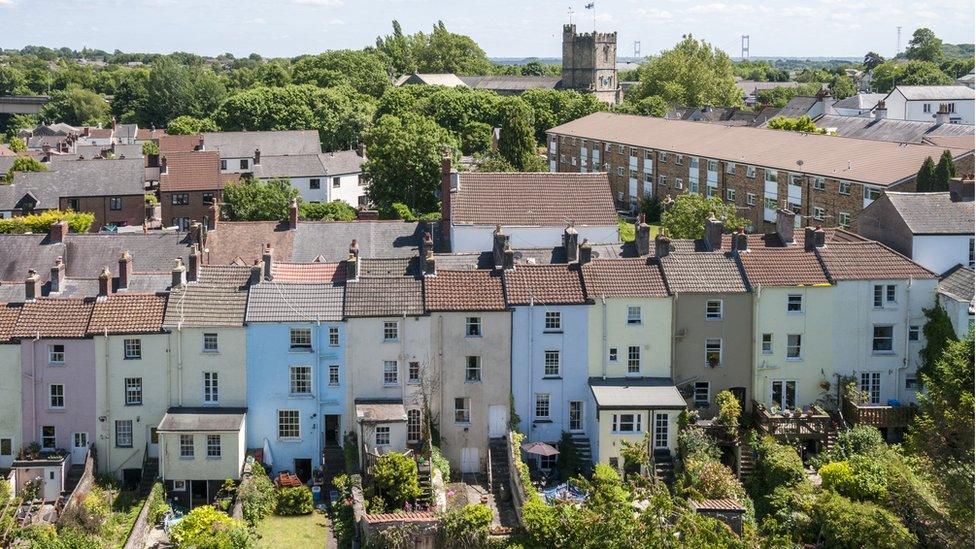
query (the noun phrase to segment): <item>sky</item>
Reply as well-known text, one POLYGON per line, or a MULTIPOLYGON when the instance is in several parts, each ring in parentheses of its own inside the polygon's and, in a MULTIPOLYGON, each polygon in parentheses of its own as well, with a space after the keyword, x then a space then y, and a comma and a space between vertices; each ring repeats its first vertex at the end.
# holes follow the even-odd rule
POLYGON ((583 9, 588 0, 119 0, 0 0, 0 48, 20 48, 26 45, 148 52, 187 51, 204 55, 260 53, 264 57, 288 57, 332 49, 359 48, 373 44, 377 35, 390 33, 392 19, 399 20, 405 32, 427 31, 440 19, 451 31, 472 36, 490 57, 560 57, 561 27, 571 16, 579 31, 592 31, 595 23, 600 32, 618 32, 618 57, 633 56, 635 41, 640 41, 642 57, 672 47, 686 32, 707 40, 737 58, 740 53, 740 35, 749 34, 752 57, 779 56, 856 57, 873 50, 890 57, 896 50, 898 25, 902 26, 902 49, 916 28, 928 27, 948 43, 974 43, 974 0, 726 0, 595 0, 596 10, 583 9))

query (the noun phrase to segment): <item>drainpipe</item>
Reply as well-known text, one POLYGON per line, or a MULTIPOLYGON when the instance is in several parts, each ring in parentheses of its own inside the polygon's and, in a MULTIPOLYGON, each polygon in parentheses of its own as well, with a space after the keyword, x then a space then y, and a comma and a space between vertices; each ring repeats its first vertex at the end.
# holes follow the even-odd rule
MULTIPOLYGON (((406 328, 407 323, 406 320, 407 318, 405 310, 402 314, 401 326, 399 330, 399 349, 398 372, 398 381, 400 381, 400 374, 399 369, 401 364, 409 367, 406 363, 407 361, 405 349, 405 342, 407 337, 406 328)), ((407 384, 405 379, 401 384, 401 399, 406 403, 407 397, 407 384)))
POLYGON ((673 383, 675 380, 675 370, 674 366, 675 362, 675 358, 676 346, 674 334, 676 333, 676 305, 677 295, 672 295, 670 302, 670 321, 671 325, 670 336, 670 344, 671 350, 669 364, 669 371, 673 383))
MULTIPOLYGON (((111 443, 111 425, 109 421, 111 404, 110 403, 111 399, 110 392, 110 382, 108 378, 109 344, 109 336, 106 328, 104 328, 103 336, 104 346, 104 369, 105 401, 103 412, 106 417, 106 428, 108 431, 108 441, 105 445, 106 455, 105 466, 107 471, 112 459, 110 457, 112 444, 111 443)), ((133 425, 132 435, 134 439, 135 427, 133 425)))
POLYGON ((182 322, 177 324, 178 338, 178 406, 183 406, 183 370, 182 347, 183 349, 182 340, 182 322))
POLYGON ((905 309, 904 316, 905 320, 904 345, 904 352, 903 365, 897 370, 896 381, 896 398, 900 403, 902 399, 904 385, 901 381, 901 375, 903 372, 907 374, 907 370, 909 366, 909 343, 907 333, 911 319, 910 309, 911 307, 911 288, 914 282, 913 278, 909 278, 906 288, 905 309))
POLYGON ((31 363, 32 367, 31 376, 31 413, 32 433, 31 440, 37 439, 36 403, 37 382, 36 373, 36 348, 40 339, 40 335, 38 331, 30 347, 31 349, 31 363))
MULTIPOLYGON (((752 366, 754 379, 761 378, 761 383, 755 383, 758 388, 761 384, 762 397, 758 399, 756 394, 751 395, 752 399, 761 402, 766 403, 765 395, 768 394, 768 374, 764 373, 760 376, 758 368, 756 367, 759 359, 755 357, 756 334, 759 329, 758 322, 759 315, 758 312, 763 286, 760 285, 755 287, 752 309, 752 322, 753 326, 752 335, 752 347, 750 353, 752 357, 752 366)), ((751 402, 742 403, 751 409, 751 402)))
POLYGON ((320 463, 320 467, 324 468, 323 437, 325 416, 323 407, 321 385, 322 382, 328 383, 327 377, 322 376, 322 354, 323 340, 327 341, 322 335, 322 327, 317 314, 315 322, 317 335, 316 341, 317 345, 315 371, 313 378, 314 383, 313 387, 316 395, 316 406, 315 411, 319 423, 316 434, 316 438, 317 444, 315 452, 320 463))
POLYGON ((444 387, 443 362, 443 347, 444 337, 443 312, 438 317, 438 342, 437 344, 438 354, 437 358, 438 362, 438 374, 440 381, 439 410, 438 417, 440 422, 439 427, 440 432, 444 433, 444 427, 443 423, 445 420, 443 411, 446 405, 444 401, 445 395, 444 387))
POLYGON ((602 312, 602 348, 603 355, 601 358, 602 366, 602 376, 604 380, 607 378, 608 372, 608 344, 607 321, 607 305, 605 296, 601 296, 602 312))
POLYGON ((526 410, 530 424, 534 430, 534 417, 533 402, 534 396, 532 368, 533 367, 532 360, 535 334, 533 329, 534 323, 534 297, 530 297, 528 313, 528 325, 527 366, 526 371, 528 392, 527 396, 528 402, 528 410, 526 410))

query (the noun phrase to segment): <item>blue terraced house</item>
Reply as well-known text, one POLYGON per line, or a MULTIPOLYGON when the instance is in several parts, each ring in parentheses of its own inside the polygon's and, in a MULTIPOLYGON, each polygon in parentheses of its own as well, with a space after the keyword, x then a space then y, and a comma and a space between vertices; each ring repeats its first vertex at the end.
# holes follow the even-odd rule
POLYGON ((272 264, 270 251, 266 249, 262 281, 250 287, 246 314, 247 352, 247 406, 253 417, 247 428, 247 448, 263 450, 263 460, 276 473, 288 470, 307 482, 315 468, 323 466, 328 477, 342 469, 341 433, 352 425, 351 420, 345 417, 345 335, 343 315, 344 263, 272 264))

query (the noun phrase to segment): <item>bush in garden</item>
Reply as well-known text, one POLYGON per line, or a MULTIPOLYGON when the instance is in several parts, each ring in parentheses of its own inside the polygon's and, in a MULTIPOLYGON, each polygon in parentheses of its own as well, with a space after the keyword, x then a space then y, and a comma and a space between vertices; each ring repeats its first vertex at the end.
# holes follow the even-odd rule
POLYGON ((155 524, 159 523, 166 512, 170 510, 170 506, 165 502, 165 490, 161 482, 155 482, 149 496, 150 499, 148 515, 148 519, 151 524, 155 524))
POLYGON ((718 406, 718 414, 714 421, 722 427, 729 436, 733 437, 738 434, 739 422, 742 410, 738 399, 729 391, 725 390, 718 393, 715 398, 716 405, 718 406))
POLYGON ((333 508, 334 514, 332 522, 332 529, 339 547, 344 549, 352 546, 352 542, 355 534, 355 520, 352 502, 352 486, 358 482, 358 476, 337 475, 333 480, 333 484, 340 495, 333 508))
POLYGON ((766 498, 771 495, 777 487, 794 488, 809 484, 805 474, 802 461, 794 448, 779 444, 770 436, 756 441, 754 448, 757 454, 755 469, 747 484, 747 489, 756 503, 757 516, 761 519, 767 514, 776 510, 770 507, 766 498))
POLYGON ((304 485, 299 487, 287 487, 279 488, 277 492, 277 503, 275 513, 279 515, 288 516, 310 514, 313 510, 313 497, 310 489, 304 485))
POLYGON ((894 514, 877 505, 870 503, 856 502, 828 490, 819 497, 813 507, 813 531, 820 534, 813 540, 819 540, 821 546, 839 549, 858 549, 866 547, 881 549, 897 549, 916 546, 917 539, 899 520, 894 514))
POLYGON ((395 510, 402 509, 405 503, 410 502, 421 495, 417 467, 415 461, 409 457, 396 452, 383 455, 379 458, 374 466, 372 483, 377 495, 382 496, 388 509, 395 510))
POLYGON ((277 504, 277 499, 273 482, 269 479, 263 467, 259 463, 254 463, 250 482, 242 483, 238 491, 238 497, 242 504, 243 517, 249 525, 253 525, 274 512, 277 504))
POLYGON ((441 526, 439 534, 442 547, 453 548, 483 547, 487 543, 493 514, 489 506, 478 504, 469 504, 464 507, 447 512, 441 518, 441 526))
POLYGON ((244 549, 250 546, 250 534, 244 522, 234 519, 211 506, 207 505, 194 508, 171 530, 170 539, 176 549, 244 549))
POLYGON ((94 214, 87 213, 53 210, 48 210, 38 214, 14 217, 7 219, 0 219, 0 234, 44 233, 49 231, 51 225, 62 219, 67 222, 71 231, 77 233, 83 233, 88 232, 94 222, 94 214))
POLYGON ((854 478, 854 473, 848 461, 840 461, 826 464, 819 469, 818 473, 822 480, 822 487, 827 490, 833 490, 844 495, 849 494, 853 492, 854 478))

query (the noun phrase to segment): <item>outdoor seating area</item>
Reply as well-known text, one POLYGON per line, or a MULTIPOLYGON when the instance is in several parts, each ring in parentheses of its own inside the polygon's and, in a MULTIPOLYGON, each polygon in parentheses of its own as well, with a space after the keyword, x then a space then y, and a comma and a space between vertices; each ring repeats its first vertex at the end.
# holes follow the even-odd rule
POLYGON ((780 441, 791 440, 825 440, 834 428, 834 420, 826 411, 816 406, 805 406, 801 409, 776 410, 767 408, 765 405, 754 400, 752 410, 754 422, 761 432, 771 435, 780 441))

